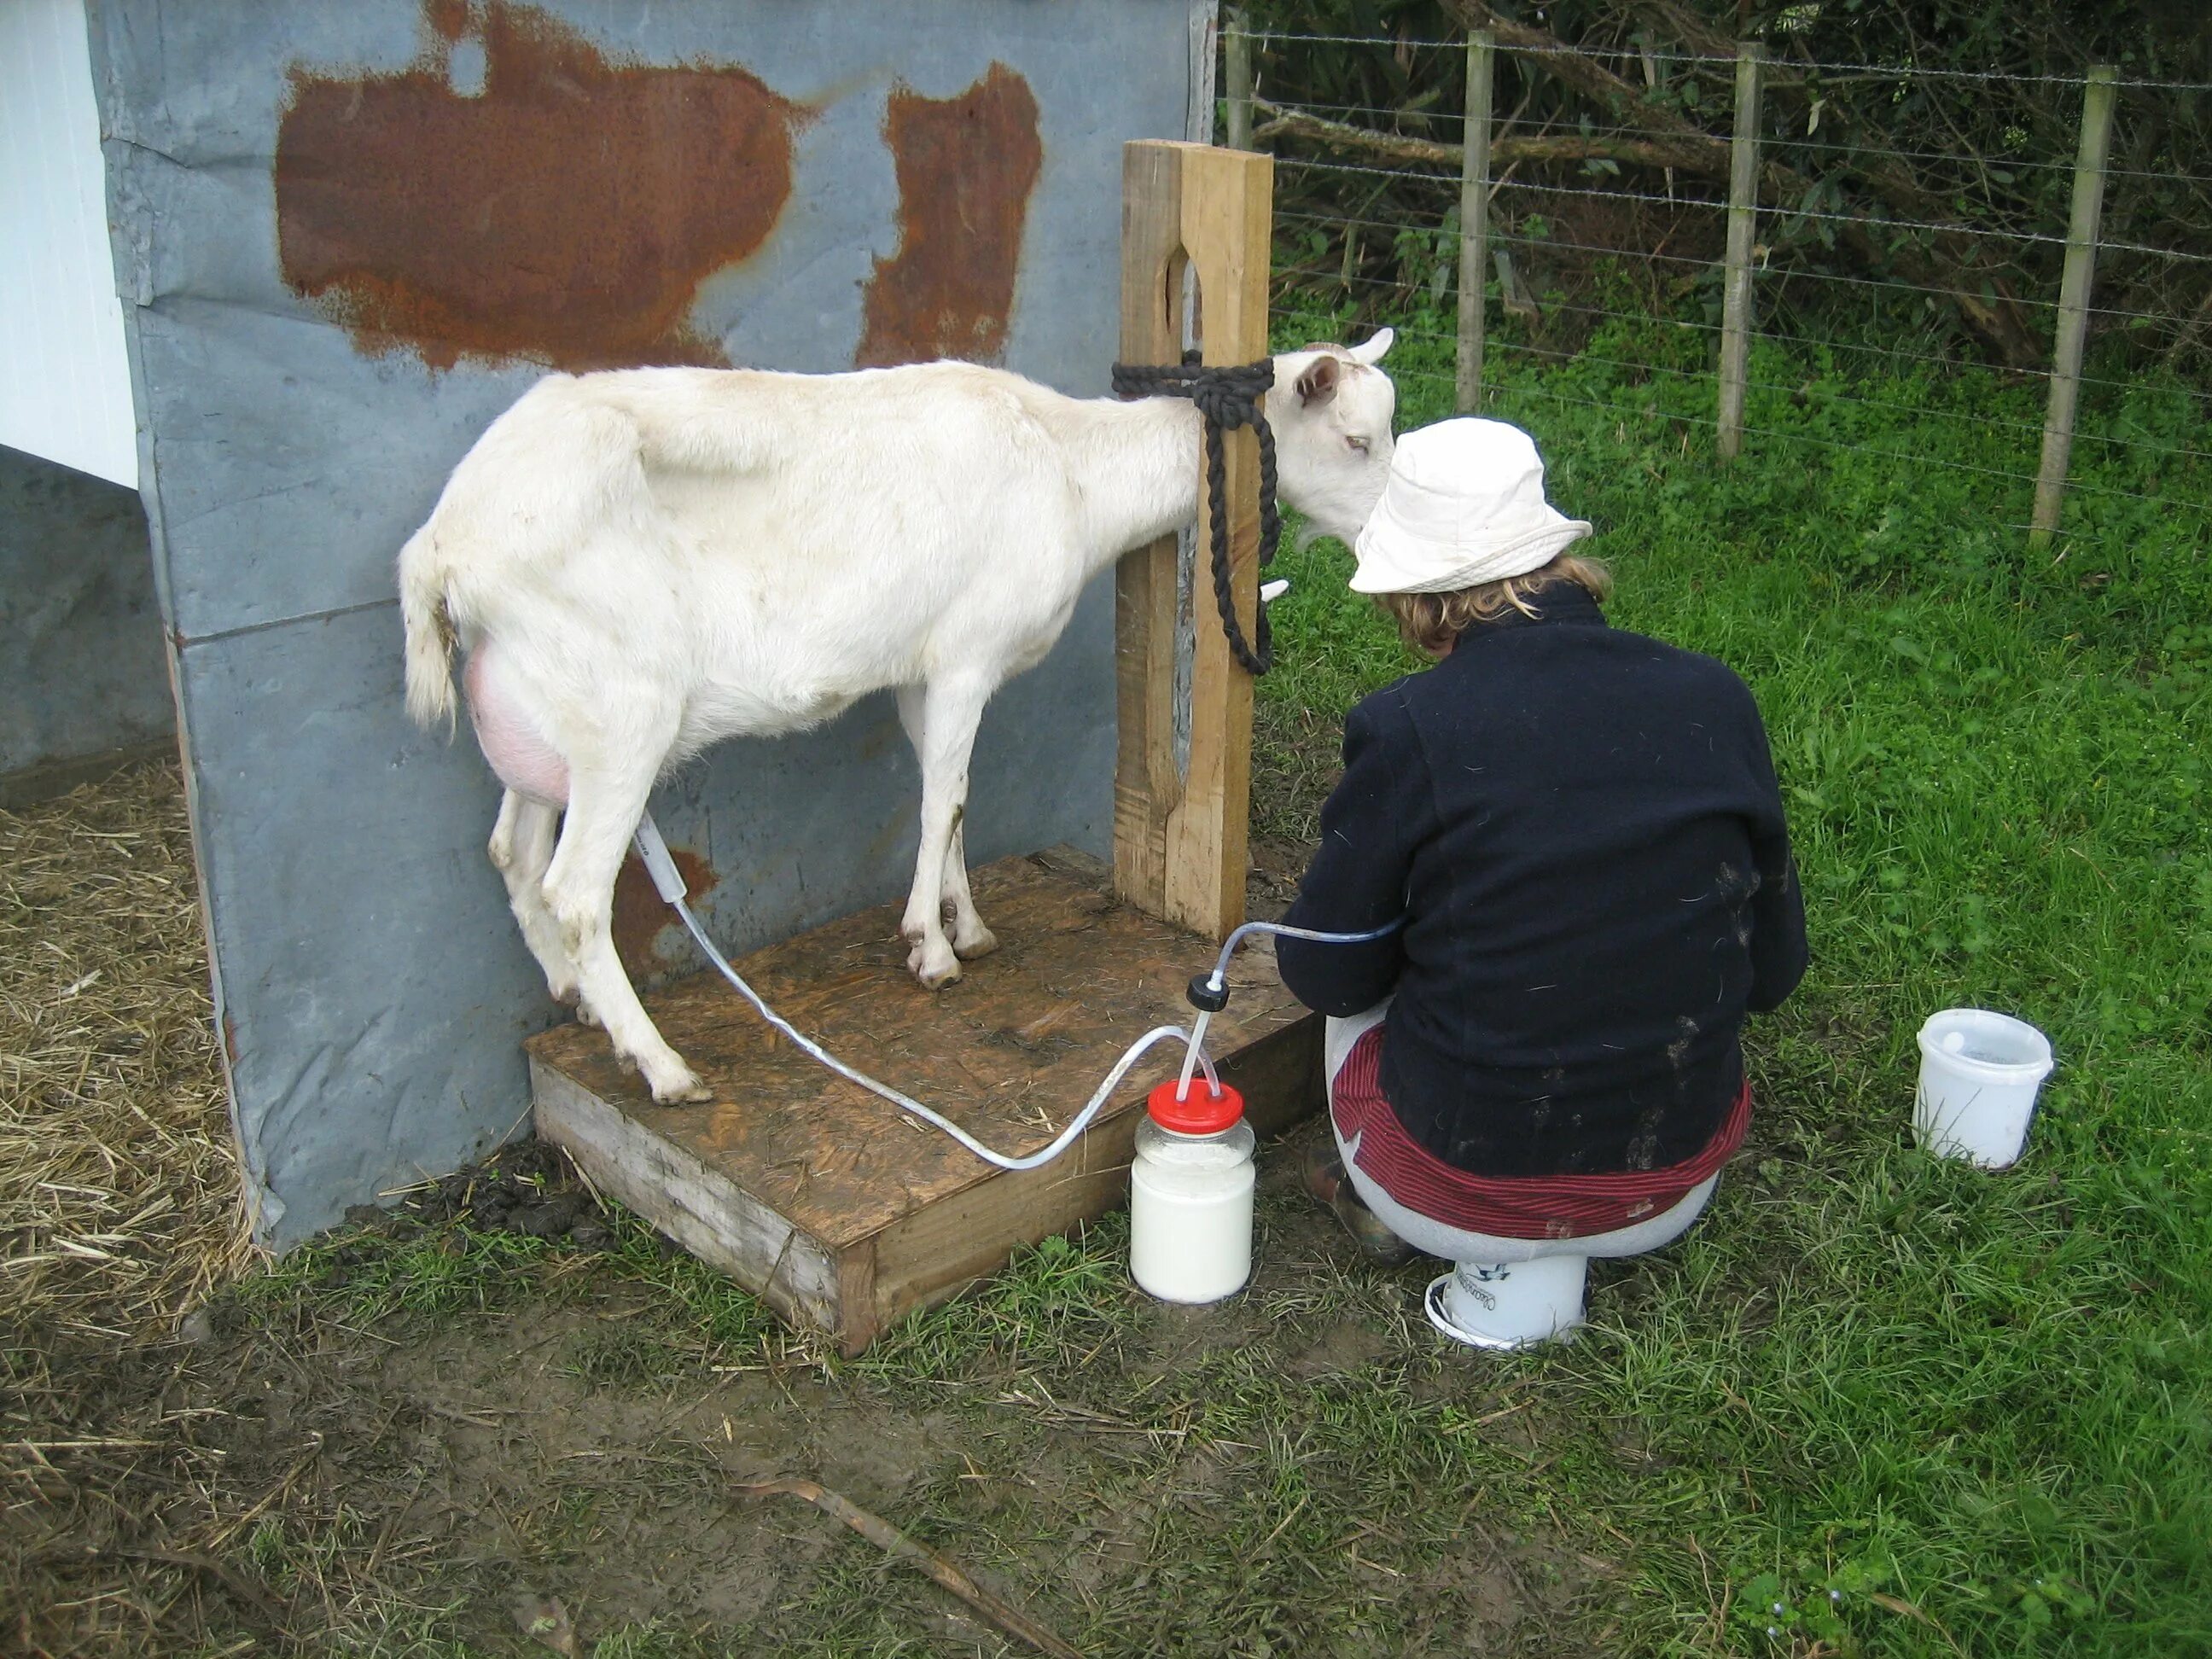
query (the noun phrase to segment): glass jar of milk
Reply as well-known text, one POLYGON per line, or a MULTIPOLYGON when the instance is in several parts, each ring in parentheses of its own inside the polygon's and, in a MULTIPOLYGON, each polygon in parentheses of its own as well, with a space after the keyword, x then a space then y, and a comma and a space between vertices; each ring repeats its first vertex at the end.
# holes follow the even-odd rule
POLYGON ((1224 1085, 1218 1092, 1203 1078, 1194 1078, 1182 1100, 1175 1098, 1178 1084, 1171 1079, 1153 1091, 1135 1133, 1131 1205, 1131 1272, 1139 1286, 1159 1299, 1186 1304, 1208 1304, 1241 1291, 1251 1273, 1255 1139, 1237 1091, 1224 1085))

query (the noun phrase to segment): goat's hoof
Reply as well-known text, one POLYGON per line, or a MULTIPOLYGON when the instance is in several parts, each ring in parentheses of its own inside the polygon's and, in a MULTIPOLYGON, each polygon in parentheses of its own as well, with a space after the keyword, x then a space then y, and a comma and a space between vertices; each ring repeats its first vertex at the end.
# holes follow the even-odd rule
POLYGON ((952 939, 952 946, 957 957, 963 960, 974 960, 988 955, 999 949, 999 941, 990 929, 978 922, 972 933, 963 935, 956 932, 952 939))
POLYGON ((917 943, 908 957, 908 969, 927 989, 939 990, 958 980, 962 971, 957 959, 949 945, 941 940, 917 943))
POLYGON ((714 1100, 713 1091, 687 1066, 678 1062, 674 1071, 652 1082, 652 1093, 656 1103, 665 1105, 704 1103, 714 1100))
POLYGON ((580 1024, 594 1029, 600 1027, 602 1022, 592 1007, 579 995, 574 1005, 575 1018, 580 1024))

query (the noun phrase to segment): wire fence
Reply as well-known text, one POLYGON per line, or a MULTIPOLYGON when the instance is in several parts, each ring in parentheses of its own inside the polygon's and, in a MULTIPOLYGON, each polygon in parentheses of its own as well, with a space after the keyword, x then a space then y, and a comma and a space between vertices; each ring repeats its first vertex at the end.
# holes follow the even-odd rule
MULTIPOLYGON (((1791 70, 1816 71, 1831 81, 1848 75, 1887 82, 1920 81, 1977 83, 2034 82, 2045 85, 2080 88, 2088 85, 2092 77, 2059 75, 2027 76, 2018 72, 1959 70, 1925 66, 1864 63, 1824 63, 1791 59, 1791 70)), ((1394 51, 1457 51, 1465 48, 1466 40, 1401 36, 1329 34, 1282 30, 1240 28, 1232 25, 1223 35, 1237 34, 1256 44, 1290 43, 1385 47, 1394 51)), ((1653 49, 1610 55, 1662 64, 1734 67, 1735 55, 1653 49)), ((2212 91, 2212 82, 2152 77, 2113 80, 2122 88, 2185 92, 2212 91)), ((1565 45, 1554 46, 1515 46, 1511 49, 1518 55, 1534 59, 1549 56, 1589 58, 1605 55, 1565 45)))
POLYGON ((2116 155, 2111 135, 2138 131, 2144 100, 2212 93, 2212 84, 2112 74, 2038 76, 1857 63, 1771 62, 1790 97, 1761 106, 1765 53, 1579 48, 1238 30, 1230 27, 1224 84, 1231 131, 1276 158, 1278 306, 1390 325, 1425 349, 1394 367, 1447 408, 1603 410, 1629 426, 1707 431, 1723 459, 1744 446, 1857 456, 1893 469, 1901 486, 1937 472, 1973 480, 2004 503, 1996 522, 2049 539, 2065 500, 2145 503, 2212 527, 2212 174, 2138 144, 2116 155), (2072 124, 2006 131, 2002 154, 1821 130, 1823 89, 1851 83, 1875 97, 1972 100, 1999 81, 2072 101, 2072 124), (1388 48, 1407 70, 1406 103, 1293 101, 1270 85, 1269 53, 1289 45, 1309 50, 1388 48), (1627 92, 1524 118, 1529 96, 1491 115, 1491 77, 1510 64, 1523 89, 1538 73, 1627 92), (1713 92, 1733 77, 1735 100, 1663 96, 1665 75, 1685 70, 1713 92), (1422 84, 1419 52, 1465 82, 1422 84), (1462 270, 1482 273, 1480 301, 1462 302, 1462 270), (2144 417, 2147 390, 2166 414, 2144 417))

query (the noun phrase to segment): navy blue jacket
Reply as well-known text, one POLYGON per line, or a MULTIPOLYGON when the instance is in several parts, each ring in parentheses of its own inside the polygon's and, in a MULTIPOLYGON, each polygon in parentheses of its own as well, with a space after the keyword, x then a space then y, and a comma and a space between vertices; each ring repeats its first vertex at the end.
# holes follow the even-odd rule
POLYGON ((1407 911, 1401 933, 1364 947, 1277 941, 1282 978, 1307 1006, 1342 1018, 1395 994, 1385 1032, 1381 1085, 1412 1138, 1449 1164, 1486 1176, 1529 1177, 1662 1168, 1695 1156, 1713 1138, 1744 1081, 1739 1035, 1747 1011, 1771 1010, 1795 988, 1808 962, 1802 906, 1768 743, 1749 689, 1721 662, 1610 626, 1582 588, 1559 582, 1540 593, 1540 620, 1516 614, 1468 630, 1446 659, 1364 698, 1346 719, 1344 777, 1322 809, 1321 842, 1286 922, 1328 931, 1360 932, 1407 911))

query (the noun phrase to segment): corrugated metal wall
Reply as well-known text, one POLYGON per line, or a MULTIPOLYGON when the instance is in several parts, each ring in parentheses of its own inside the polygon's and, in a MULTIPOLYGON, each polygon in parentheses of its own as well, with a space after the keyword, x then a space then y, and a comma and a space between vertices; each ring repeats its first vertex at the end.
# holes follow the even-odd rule
MULTIPOLYGON (((1103 392, 1116 332, 1121 142, 1182 134, 1202 99, 1191 43, 1212 10, 1190 0, 855 0, 659 8, 568 0, 539 9, 490 0, 355 3, 95 0, 92 44, 143 433, 143 478, 185 727, 188 776, 238 1127, 259 1235, 283 1245, 334 1221, 347 1206, 476 1154, 519 1127, 526 1103, 519 1040, 553 1017, 483 853, 496 792, 473 747, 423 737, 404 720, 391 561, 471 441, 550 362, 721 362, 817 371, 938 354, 989 356, 1070 392, 1103 392)), ((714 880, 703 908, 723 941, 743 949, 902 892, 911 871, 917 780, 888 699, 872 699, 818 734, 726 745, 662 789, 654 813, 714 880)), ((1063 840, 1105 849, 1114 752, 1110 584, 1099 585, 1048 661, 1002 695, 987 716, 974 768, 968 846, 975 862, 1063 840)))

